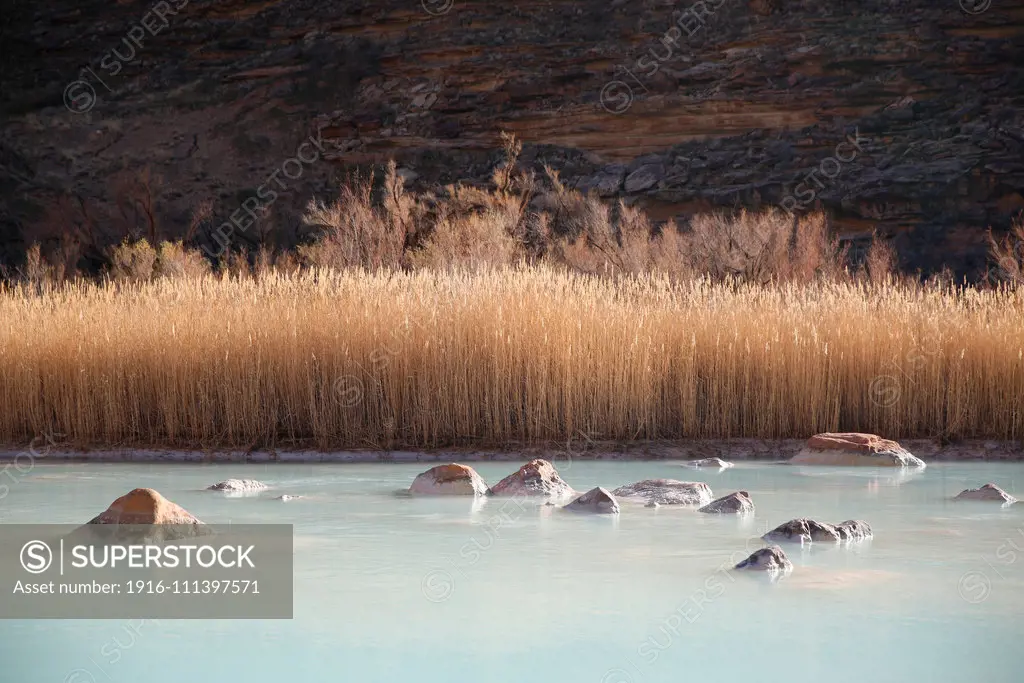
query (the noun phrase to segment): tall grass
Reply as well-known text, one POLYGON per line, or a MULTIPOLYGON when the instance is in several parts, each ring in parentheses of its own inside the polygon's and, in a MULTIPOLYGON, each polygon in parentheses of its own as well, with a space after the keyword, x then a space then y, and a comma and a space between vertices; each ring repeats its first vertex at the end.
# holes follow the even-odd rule
POLYGON ((601 278, 545 266, 509 269, 268 273, 258 279, 206 275, 141 282, 70 283, 41 292, 25 284, 0 289, 0 442, 20 444, 40 433, 54 433, 76 446, 290 447, 421 447, 559 442, 569 439, 626 440, 698 437, 802 437, 825 430, 863 430, 894 436, 1024 438, 1024 289, 984 289, 857 282, 776 285, 635 275, 601 278))

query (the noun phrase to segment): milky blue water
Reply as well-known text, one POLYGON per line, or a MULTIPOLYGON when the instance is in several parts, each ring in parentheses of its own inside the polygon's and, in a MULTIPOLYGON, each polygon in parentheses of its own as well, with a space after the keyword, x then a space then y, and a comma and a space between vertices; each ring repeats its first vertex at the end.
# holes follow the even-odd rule
MULTIPOLYGON (((207 522, 291 523, 295 529, 294 619, 277 621, 0 621, 0 681, 15 683, 242 681, 247 683, 346 681, 621 683, 740 680, 851 683, 976 681, 1018 683, 1024 679, 1024 508, 948 501, 960 490, 992 481, 1024 498, 1024 464, 933 464, 920 474, 747 463, 719 472, 694 472, 672 462, 561 462, 563 477, 579 491, 659 476, 708 482, 716 496, 748 490, 758 508, 752 518, 702 515, 693 510, 625 505, 619 519, 573 515, 538 505, 521 508, 504 500, 406 498, 393 495, 429 465, 194 465, 36 464, 0 501, 0 523, 84 523, 133 487, 153 487, 207 522), (766 530, 799 515, 834 523, 858 517, 873 525, 875 540, 850 547, 789 548, 796 570, 776 584, 723 569, 762 544, 755 539, 766 530), (229 477, 259 478, 274 488, 256 497, 232 498, 202 488, 229 477), (271 500, 284 492, 306 496, 290 503, 271 500)), ((482 463, 474 466, 490 484, 516 468, 514 463, 482 463)))

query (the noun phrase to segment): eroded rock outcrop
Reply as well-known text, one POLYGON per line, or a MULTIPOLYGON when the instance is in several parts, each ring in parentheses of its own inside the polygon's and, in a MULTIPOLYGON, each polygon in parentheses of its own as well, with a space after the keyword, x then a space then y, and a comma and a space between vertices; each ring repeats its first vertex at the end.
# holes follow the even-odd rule
POLYGON ((617 488, 612 491, 613 495, 622 498, 637 498, 642 499, 648 503, 655 503, 661 505, 705 505, 711 502, 713 496, 710 487, 704 482, 686 482, 670 479, 652 479, 637 482, 617 488))
POLYGON ((486 495, 489 491, 486 483, 483 479, 472 467, 455 463, 436 466, 418 475, 413 482, 409 489, 410 493, 429 495, 486 495))
POLYGON ((577 493, 559 475, 557 471, 549 461, 541 459, 535 459, 525 464, 514 473, 504 478, 491 488, 492 495, 507 495, 544 496, 558 498, 571 496, 577 493))
POLYGON ((988 483, 976 489, 966 489, 957 495, 953 500, 963 500, 986 501, 999 502, 1003 504, 1012 504, 1017 502, 1016 498, 1006 492, 998 486, 992 483, 988 483))
POLYGON ((575 512, 585 512, 607 514, 618 514, 620 511, 620 507, 613 494, 602 487, 596 487, 576 498, 562 509, 575 512))
POLYGON ((738 491, 715 500, 699 509, 699 512, 706 513, 749 514, 754 512, 754 506, 748 492, 744 491, 738 491))
POLYGON ((811 465, 861 466, 874 466, 920 468, 925 467, 925 463, 900 446, 897 442, 885 439, 873 434, 855 433, 822 433, 809 438, 803 449, 790 459, 790 464, 811 465))
POLYGON ((762 571, 774 574, 791 572, 793 568, 792 562, 788 558, 780 546, 770 546, 756 551, 735 566, 736 570, 762 571))

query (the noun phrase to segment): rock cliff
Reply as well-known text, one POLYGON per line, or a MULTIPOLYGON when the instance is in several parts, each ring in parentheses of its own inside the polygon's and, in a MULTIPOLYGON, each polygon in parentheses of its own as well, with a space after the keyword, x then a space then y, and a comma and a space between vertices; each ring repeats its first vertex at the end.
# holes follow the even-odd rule
POLYGON ((16 0, 3 28, 3 130, 0 141, 0 261, 13 261, 26 243, 77 226, 83 232, 104 227, 96 215, 115 217, 129 228, 169 238, 185 234, 211 245, 208 232, 263 187, 275 188, 272 212, 240 239, 291 242, 302 237, 297 212, 311 197, 329 195, 344 172, 395 157, 414 187, 486 179, 499 157, 499 131, 514 131, 525 143, 524 164, 551 164, 567 182, 643 206, 658 220, 719 208, 779 206, 798 213, 822 206, 830 212, 841 235, 855 241, 876 230, 893 238, 905 268, 932 271, 946 265, 976 277, 985 267, 986 231, 1002 231, 1024 206, 1024 3, 1019 0, 849 0, 825 3, 805 0, 604 1, 366 0, 329 2, 309 0, 74 0, 33 3, 16 0), (118 197, 141 180, 151 205, 118 197), (213 216, 191 221, 195 206, 209 200, 213 216))

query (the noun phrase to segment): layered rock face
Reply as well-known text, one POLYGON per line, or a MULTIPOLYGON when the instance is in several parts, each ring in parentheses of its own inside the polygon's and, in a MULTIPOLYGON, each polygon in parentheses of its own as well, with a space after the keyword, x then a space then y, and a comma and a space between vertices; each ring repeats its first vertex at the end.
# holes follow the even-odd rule
POLYGON ((259 196, 257 224, 233 238, 251 246, 264 231, 278 232, 277 241, 295 240, 298 210, 312 197, 331 193, 342 170, 395 157, 418 188, 487 178, 496 162, 499 130, 513 131, 527 142, 523 164, 557 168, 566 183, 643 206, 657 219, 680 218, 716 208, 781 206, 798 215, 820 205, 833 214, 840 234, 854 240, 878 230, 893 237, 905 268, 934 270, 948 263, 959 273, 979 275, 984 266, 986 229, 1002 230, 1024 205, 1024 134, 1019 94, 1024 90, 1024 13, 1018 2, 995 3, 973 15, 954 2, 871 0, 837 4, 797 0, 708 0, 698 3, 568 1, 509 3, 377 0, 323 3, 312 0, 169 0, 165 2, 56 0, 11 11, 5 37, 0 168, 0 261, 15 259, 53 208, 67 215, 49 222, 94 229, 99 210, 150 226, 134 202, 118 211, 116 178, 136 179, 147 165, 154 180, 153 207, 160 218, 153 231, 166 238, 183 235, 195 205, 210 199, 214 216, 197 227, 198 239, 217 251, 209 233, 249 199, 259 196))

